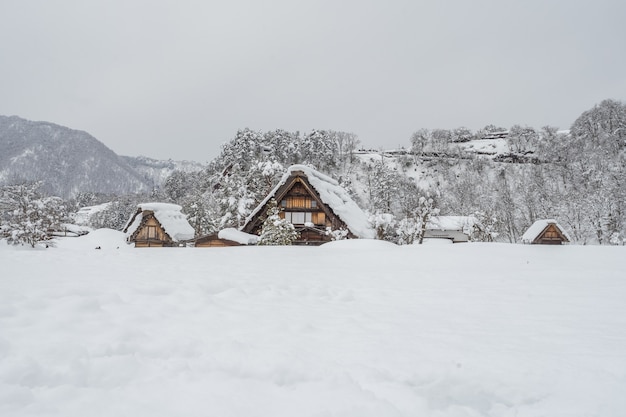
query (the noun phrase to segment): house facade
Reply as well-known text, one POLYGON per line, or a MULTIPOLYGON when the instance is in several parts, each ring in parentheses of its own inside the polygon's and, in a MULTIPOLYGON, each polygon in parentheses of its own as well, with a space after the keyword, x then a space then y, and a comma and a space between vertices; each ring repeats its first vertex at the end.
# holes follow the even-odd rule
POLYGON ((292 223, 301 236, 293 243, 296 245, 317 245, 327 242, 332 239, 328 231, 345 230, 349 238, 374 238, 375 234, 369 223, 365 214, 352 199, 347 192, 333 179, 309 167, 300 165, 294 165, 289 168, 279 183, 269 194, 253 211, 244 224, 242 231, 249 234, 258 235, 262 227, 271 199, 275 200, 280 210, 280 217, 292 223))
POLYGON ((530 244, 536 244, 559 245, 570 242, 571 240, 569 236, 558 222, 553 219, 541 219, 543 220, 538 220, 532 225, 529 228, 524 234, 521 239, 523 243, 530 244))
POLYGON ((165 203, 143 203, 138 206, 137 210, 133 215, 123 230, 126 235, 126 239, 129 244, 134 243, 135 247, 173 247, 183 245, 194 237, 194 231, 189 223, 188 223, 180 205, 165 203))

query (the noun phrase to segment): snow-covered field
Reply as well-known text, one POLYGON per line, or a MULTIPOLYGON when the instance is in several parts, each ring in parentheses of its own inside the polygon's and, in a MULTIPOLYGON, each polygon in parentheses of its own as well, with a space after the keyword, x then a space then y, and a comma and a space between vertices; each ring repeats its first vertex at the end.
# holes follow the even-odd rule
POLYGON ((626 247, 557 247, 492 244, 429 245, 402 247, 376 241, 337 242, 320 247, 266 247, 134 249, 125 245, 119 232, 99 230, 83 237, 62 239, 56 248, 33 250, 0 244, 0 416, 292 416, 550 416, 624 416, 626 412, 626 247))

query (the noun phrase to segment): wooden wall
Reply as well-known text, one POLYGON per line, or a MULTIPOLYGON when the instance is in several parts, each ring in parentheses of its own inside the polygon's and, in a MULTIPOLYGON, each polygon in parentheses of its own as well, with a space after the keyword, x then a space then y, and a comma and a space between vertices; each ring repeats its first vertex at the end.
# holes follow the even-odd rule
POLYGON ((157 247, 172 246, 175 244, 170 239, 152 213, 147 215, 144 211, 144 218, 134 239, 135 247, 157 247))

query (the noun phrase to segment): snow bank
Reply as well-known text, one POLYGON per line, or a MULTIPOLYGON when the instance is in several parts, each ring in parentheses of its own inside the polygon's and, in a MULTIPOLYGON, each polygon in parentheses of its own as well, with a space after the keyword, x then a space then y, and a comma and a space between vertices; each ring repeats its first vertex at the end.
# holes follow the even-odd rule
POLYGON ((319 247, 328 250, 341 250, 345 249, 356 250, 392 250, 399 246, 391 242, 373 239, 344 239, 325 243, 319 247))
POLYGON ((78 237, 58 238, 56 240, 58 248, 64 248, 84 250, 88 250, 97 248, 104 249, 128 249, 133 247, 126 244, 125 233, 115 230, 103 228, 91 231, 89 234, 78 237))
POLYGON ((84 237, 61 239, 57 248, 41 250, 19 250, 0 244, 0 416, 242 416, 357 416, 372 417, 435 416, 439 417, 516 416, 622 417, 626 408, 626 247, 482 244, 397 246, 377 241, 358 240, 333 242, 319 247, 232 247, 207 250, 179 249, 127 250, 120 232, 100 229, 84 237), (106 250, 119 242, 120 250, 106 250))

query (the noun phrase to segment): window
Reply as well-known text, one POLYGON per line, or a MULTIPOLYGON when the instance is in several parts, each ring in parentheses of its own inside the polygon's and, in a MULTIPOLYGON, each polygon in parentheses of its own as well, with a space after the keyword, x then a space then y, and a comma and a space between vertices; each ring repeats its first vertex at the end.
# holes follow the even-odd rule
POLYGON ((293 224, 302 225, 300 224, 311 223, 312 221, 312 213, 300 212, 285 212, 284 214, 284 218, 289 221, 293 224))
POLYGON ((147 225, 147 231, 148 239, 154 239, 157 237, 156 226, 149 225, 148 227, 147 225))

